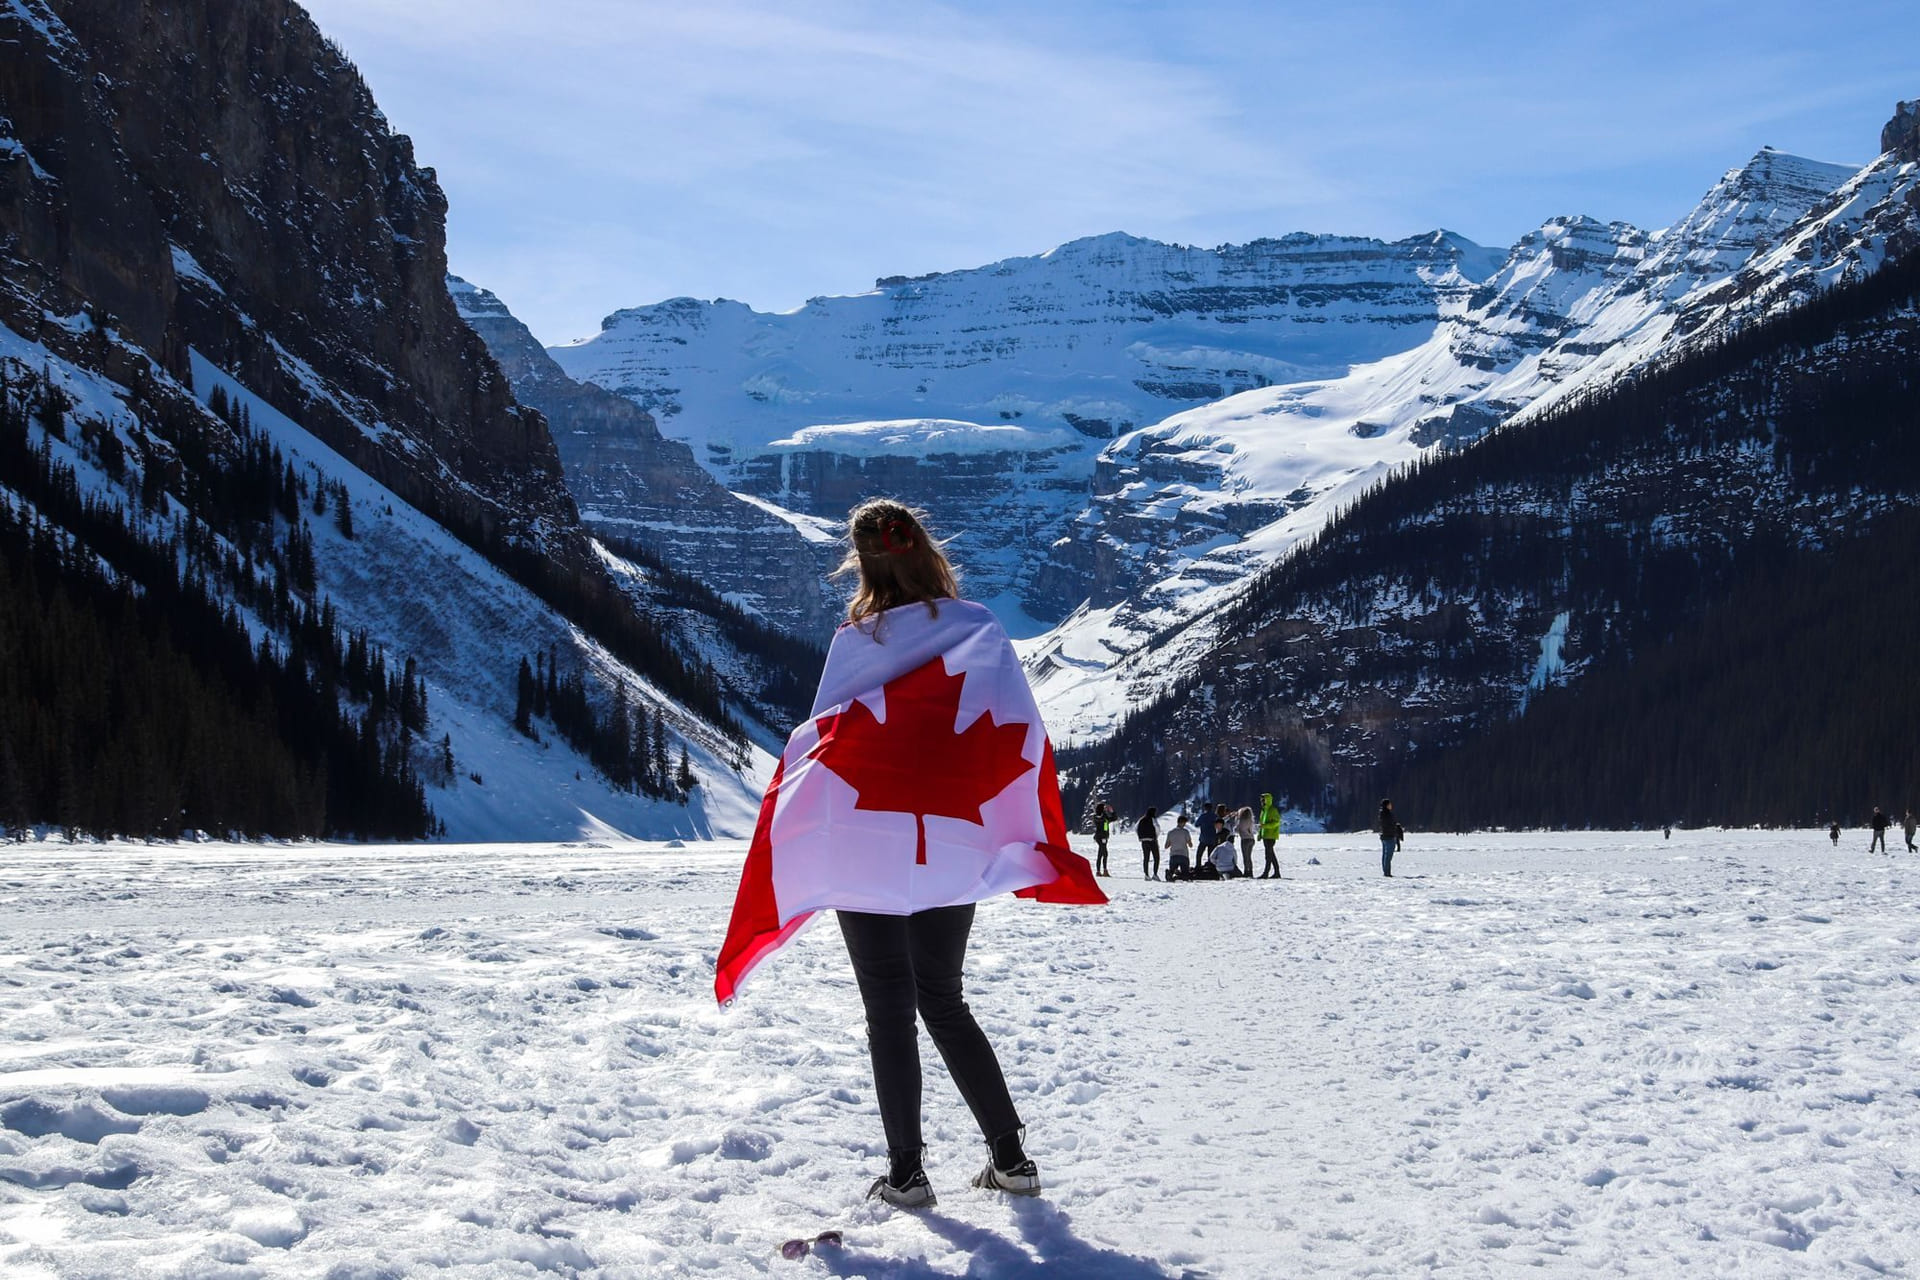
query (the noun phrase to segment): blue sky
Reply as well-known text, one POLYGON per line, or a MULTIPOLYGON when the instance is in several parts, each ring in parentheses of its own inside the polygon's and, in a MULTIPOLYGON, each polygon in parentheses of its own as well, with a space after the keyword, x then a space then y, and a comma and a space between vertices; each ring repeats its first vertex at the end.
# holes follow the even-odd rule
POLYGON ((1489 245, 1506 245, 1551 215, 1581 213, 1654 227, 1674 221, 1724 172, 1765 144, 1824 160, 1865 163, 1896 98, 1920 97, 1920 5, 1905 3, 1430 3, 1257 4, 1234 0, 1069 0, 951 5, 850 0, 304 0, 322 27, 348 49, 386 112, 447 189, 452 268, 495 291, 548 343, 589 335, 608 311, 679 295, 738 298, 766 310, 869 287, 876 276, 972 266, 1112 230, 1206 245, 1303 230, 1399 237, 1443 226, 1489 245))

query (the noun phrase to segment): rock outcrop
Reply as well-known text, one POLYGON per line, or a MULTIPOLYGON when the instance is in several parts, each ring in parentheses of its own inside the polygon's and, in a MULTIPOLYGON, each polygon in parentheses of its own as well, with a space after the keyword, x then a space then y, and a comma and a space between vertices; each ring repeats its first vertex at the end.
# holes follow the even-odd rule
POLYGON ((489 291, 450 275, 446 284, 462 317, 487 345, 519 401, 544 415, 562 463, 567 485, 590 529, 642 547, 679 572, 705 583, 791 633, 814 637, 830 630, 836 612, 822 593, 822 578, 837 558, 838 548, 822 530, 803 533, 797 524, 734 496, 696 463, 687 445, 662 437, 650 415, 625 398, 569 377, 500 299, 489 291))
POLYGON ((1883 128, 1880 138, 1881 153, 1893 155, 1900 163, 1920 163, 1920 100, 1897 102, 1894 115, 1883 128))

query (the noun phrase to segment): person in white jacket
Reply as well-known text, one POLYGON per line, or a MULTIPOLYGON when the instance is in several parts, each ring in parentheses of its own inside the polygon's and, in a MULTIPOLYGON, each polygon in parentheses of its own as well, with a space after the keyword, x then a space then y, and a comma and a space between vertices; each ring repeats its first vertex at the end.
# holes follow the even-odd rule
POLYGON ((1250 880, 1254 875, 1252 863, 1253 852, 1257 831, 1255 816, 1252 808, 1243 806, 1235 816, 1233 828, 1239 843, 1240 853, 1239 875, 1250 880))
POLYGON ((1167 833, 1166 846, 1169 879, 1177 874, 1183 876, 1188 872, 1190 864, 1190 854, 1193 847, 1193 835, 1188 825, 1188 816, 1184 812, 1178 816, 1175 827, 1167 833))
POLYGON ((1213 851, 1212 857, 1214 865, 1218 870, 1222 879, 1235 878, 1239 873, 1236 867, 1236 858, 1233 840, 1223 838, 1213 851))

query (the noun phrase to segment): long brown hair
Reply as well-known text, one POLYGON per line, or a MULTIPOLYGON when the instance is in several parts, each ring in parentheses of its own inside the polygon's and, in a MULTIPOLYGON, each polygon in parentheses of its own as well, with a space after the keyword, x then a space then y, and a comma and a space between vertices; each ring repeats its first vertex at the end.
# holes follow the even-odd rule
POLYGON ((924 526, 924 513, 889 499, 874 499, 862 503, 850 513, 847 538, 848 550, 834 576, 857 576, 857 587, 847 611, 848 622, 860 624, 892 608, 923 601, 936 616, 938 600, 959 598, 958 576, 939 544, 924 526))

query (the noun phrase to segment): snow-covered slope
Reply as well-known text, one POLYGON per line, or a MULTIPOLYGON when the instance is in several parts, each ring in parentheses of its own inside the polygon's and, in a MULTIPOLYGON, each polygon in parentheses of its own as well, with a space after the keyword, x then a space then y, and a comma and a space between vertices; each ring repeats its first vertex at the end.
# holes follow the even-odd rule
POLYGON ((1333 379, 1260 389, 1180 414, 1111 443, 1097 460, 1094 498, 1067 538, 1055 544, 1040 580, 1062 596, 1089 600, 1085 608, 1027 650, 1049 719, 1065 739, 1100 735, 1142 700, 1186 672, 1215 639, 1206 621, 1257 571, 1318 530, 1338 507, 1439 442, 1463 443, 1599 364, 1632 366, 1662 348, 1677 315, 1778 239, 1851 171, 1765 150, 1721 179, 1683 220, 1656 234, 1582 218, 1554 219, 1518 242, 1497 272, 1447 313, 1425 343, 1333 379), (1201 623, 1173 637, 1170 629, 1197 619, 1201 623))
POLYGON ((1392 243, 1357 238, 1298 235, 1211 250, 1169 245, 1118 234, 1076 241, 1043 255, 910 280, 889 278, 864 295, 815 299, 792 313, 762 314, 736 302, 681 299, 615 313, 597 337, 551 352, 567 373, 624 395, 655 415, 664 434, 691 444, 699 461, 728 487, 807 515, 836 519, 861 498, 882 491, 928 507, 936 525, 954 537, 978 595, 996 600, 1004 616, 1056 619, 1077 603, 1035 583, 1032 548, 1056 541, 1083 510, 1094 456, 1106 441, 1167 414, 1249 388, 1330 375, 1418 344, 1495 268, 1499 255, 1444 232, 1392 243))
POLYGON ((453 840, 567 839, 612 833, 666 837, 750 832, 768 760, 745 772, 735 769, 736 747, 466 545, 345 461, 298 424, 196 353, 193 358, 194 392, 205 399, 217 387, 248 407, 253 424, 276 443, 296 469, 344 485, 357 511, 351 540, 327 522, 315 522, 317 578, 347 627, 364 629, 394 651, 415 657, 428 684, 432 739, 450 736, 456 768, 444 785, 429 789, 429 801, 453 840), (560 653, 563 669, 585 668, 604 692, 623 686, 633 702, 670 724, 676 749, 684 743, 701 784, 686 805, 616 789, 579 753, 550 731, 536 743, 513 730, 518 658, 548 652, 560 653))
MULTIPOLYGON (((453 840, 567 839, 614 833, 687 837, 750 831, 768 761, 760 752, 746 771, 735 768, 738 748, 711 726, 687 712, 495 566, 196 351, 192 353, 190 393, 204 401, 219 393, 246 409, 254 430, 278 447, 299 476, 351 505, 353 535, 342 535, 337 510, 306 524, 314 543, 317 596, 332 603, 343 631, 364 631, 389 654, 416 659, 426 688, 430 721, 420 753, 429 804, 453 840), (624 684, 633 700, 669 723, 676 748, 684 742, 701 783, 686 806, 615 789, 577 752, 549 732, 538 744, 513 731, 515 670, 521 654, 557 652, 566 668, 584 667, 603 690, 624 684), (444 737, 455 766, 448 775, 437 769, 444 737)), ((113 431, 135 457, 147 435, 123 387, 0 325, 0 378, 17 382, 29 373, 53 379, 74 401, 69 418, 92 432, 113 431)), ((82 491, 123 507, 148 534, 165 535, 185 510, 173 502, 142 518, 132 496, 138 476, 109 477, 72 429, 63 440, 35 427, 33 443, 76 472, 82 491)), ((147 393, 172 389, 171 378, 149 366, 147 393)), ((17 506, 25 501, 0 478, 0 499, 17 506)), ((250 630, 271 640, 272 627, 250 615, 250 630)))

